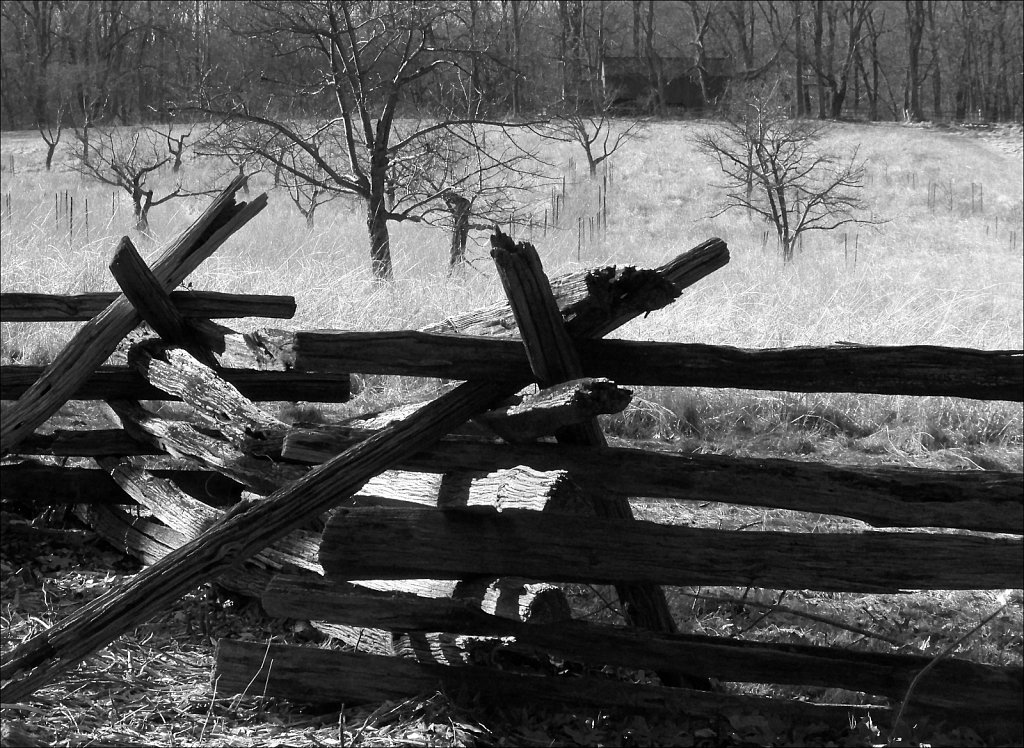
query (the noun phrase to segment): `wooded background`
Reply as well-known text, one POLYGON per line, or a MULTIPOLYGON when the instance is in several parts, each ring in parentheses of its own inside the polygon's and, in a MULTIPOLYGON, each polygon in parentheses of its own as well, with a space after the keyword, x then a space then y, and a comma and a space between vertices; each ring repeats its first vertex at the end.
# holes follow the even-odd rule
MULTIPOLYGON (((627 57, 653 80, 682 60, 694 84, 705 91, 708 75, 726 76, 725 94, 707 96, 704 105, 716 105, 748 81, 776 81, 793 114, 820 118, 1010 120, 1022 120, 1024 3, 964 0, 885 2, 877 0, 793 1, 511 0, 434 2, 229 2, 225 0, 112 0, 3 0, 0 66, 0 128, 7 130, 63 124, 76 127, 166 121, 175 105, 202 103, 209 91, 242 90, 251 103, 265 90, 260 105, 275 116, 318 116, 330 112, 330 88, 293 87, 296 96, 284 97, 271 84, 292 80, 319 50, 303 47, 301 23, 322 6, 336 6, 360 23, 385 27, 397 16, 417 16, 428 36, 430 54, 448 62, 441 75, 425 75, 415 85, 403 87, 402 116, 429 115, 436 109, 502 117, 532 116, 570 101, 592 105, 612 94, 600 85, 607 60, 627 57)), ((657 92, 640 103, 652 113, 672 113, 657 92)))

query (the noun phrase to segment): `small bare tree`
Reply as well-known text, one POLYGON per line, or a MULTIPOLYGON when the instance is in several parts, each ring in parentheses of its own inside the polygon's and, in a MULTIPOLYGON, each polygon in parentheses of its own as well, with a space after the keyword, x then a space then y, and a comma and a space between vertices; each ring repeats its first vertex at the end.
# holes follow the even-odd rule
MULTIPOLYGON (((531 200, 538 189, 553 180, 546 174, 550 166, 539 157, 538 149, 525 132, 518 138, 510 138, 502 128, 478 123, 451 123, 424 136, 400 158, 392 161, 388 179, 391 211, 397 220, 444 226, 451 229, 451 248, 449 258, 449 272, 456 270, 466 259, 466 247, 470 229, 491 231, 494 225, 508 222, 518 209, 531 200)), ((399 125, 397 132, 423 130, 423 123, 399 125)))
POLYGON ((187 142, 192 138, 195 125, 191 124, 183 131, 175 132, 175 123, 171 123, 161 128, 153 128, 153 132, 165 141, 172 165, 171 172, 178 175, 183 165, 183 157, 188 146, 187 142))
POLYGON ((784 107, 775 103, 774 88, 762 94, 746 96, 737 107, 737 113, 716 129, 703 132, 696 137, 697 148, 717 161, 725 177, 726 203, 714 216, 738 208, 761 216, 775 227, 784 261, 792 261, 797 240, 807 231, 828 231, 850 223, 878 224, 878 219, 857 216, 867 207, 860 196, 864 173, 863 163, 858 161, 856 148, 848 158, 820 151, 820 141, 826 130, 824 123, 789 118, 784 107))
POLYGON ((281 142, 305 152, 317 172, 291 175, 331 192, 351 195, 365 204, 371 273, 381 283, 393 279, 390 239, 391 224, 407 221, 428 221, 431 210, 447 214, 439 189, 424 203, 415 198, 402 204, 396 172, 433 142, 436 134, 464 124, 488 124, 495 129, 492 142, 502 136, 512 142, 531 123, 492 121, 471 106, 464 112, 463 84, 470 79, 463 65, 480 52, 462 48, 461 17, 450 3, 394 2, 383 3, 360 0, 253 1, 248 6, 256 11, 228 26, 251 44, 263 45, 265 69, 248 72, 249 79, 210 87, 200 92, 190 108, 239 124, 256 126, 257 130, 236 129, 235 151, 250 154, 289 173, 288 163, 282 164, 281 142), (415 129, 405 125, 411 111, 425 117, 415 129), (322 104, 320 116, 309 117, 310 103, 322 104))
POLYGON ((305 152, 299 149, 283 147, 280 151, 280 158, 274 165, 275 179, 276 185, 285 187, 291 200, 305 220, 307 230, 312 230, 315 226, 315 215, 318 207, 338 197, 338 193, 328 190, 325 186, 327 178, 310 160, 305 152), (306 175, 313 175, 314 179, 310 181, 294 177, 296 173, 306 175), (287 172, 284 168, 287 163, 287 172))
POLYGON ((47 152, 45 160, 45 170, 51 171, 53 158, 62 136, 64 127, 64 122, 68 108, 66 102, 62 99, 57 109, 55 126, 50 124, 37 121, 36 126, 47 147, 47 152))
POLYGON ((625 143, 641 137, 646 124, 643 120, 626 121, 622 127, 616 128, 615 123, 609 114, 612 100, 610 97, 592 112, 588 113, 579 108, 574 108, 556 120, 551 129, 553 138, 564 142, 577 143, 582 149, 587 159, 590 175, 594 176, 599 165, 608 159, 625 143))
POLYGON ((92 134, 76 128, 75 135, 82 149, 75 148, 71 153, 75 158, 72 168, 87 177, 122 190, 129 194, 132 199, 136 230, 145 233, 149 232, 149 212, 151 208, 175 198, 193 194, 182 190, 180 183, 171 191, 158 198, 148 184, 150 175, 172 159, 163 149, 152 131, 140 128, 133 129, 113 128, 103 132, 91 127, 92 134))

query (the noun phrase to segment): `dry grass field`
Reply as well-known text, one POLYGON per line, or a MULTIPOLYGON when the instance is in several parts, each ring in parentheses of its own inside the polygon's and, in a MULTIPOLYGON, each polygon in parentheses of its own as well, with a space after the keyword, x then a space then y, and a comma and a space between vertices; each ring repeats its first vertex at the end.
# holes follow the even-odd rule
MULTIPOLYGON (((830 344, 839 340, 878 345, 925 344, 998 349, 1024 348, 1021 150, 1020 128, 989 131, 854 124, 836 124, 823 146, 841 153, 858 146, 868 168, 864 193, 872 213, 887 223, 806 234, 795 262, 784 266, 766 225, 734 211, 713 219, 721 198, 717 166, 696 152, 690 137, 707 122, 658 122, 613 157, 606 236, 578 241, 577 216, 595 214, 595 185, 569 168, 570 159, 582 157, 566 145, 546 149, 547 158, 566 167, 568 207, 557 230, 516 226, 517 238, 533 238, 549 274, 607 263, 653 266, 713 235, 729 243, 732 262, 688 292, 669 309, 617 332, 621 337, 758 347, 830 344)), ((500 298, 501 290, 486 250, 486 232, 471 234, 471 268, 453 280, 446 276, 447 237, 443 230, 414 224, 398 224, 392 231, 397 281, 382 289, 371 281, 362 208, 343 198, 319 208, 312 232, 284 193, 262 175, 252 178, 253 190, 270 190, 270 207, 189 279, 194 289, 295 295, 299 305, 294 328, 393 329, 416 327, 500 298)), ((934 398, 871 397, 701 390, 640 389, 636 405, 612 426, 626 437, 692 439, 719 452, 757 448, 786 451, 865 452, 896 463, 1021 468, 1021 407, 934 398), (867 440, 830 427, 807 435, 821 420, 800 415, 840 412, 867 440)), ((44 172, 42 142, 35 133, 6 133, 0 143, 2 290, 66 293, 116 289, 105 267, 118 237, 128 232, 148 257, 191 222, 209 198, 175 200, 152 210, 153 238, 133 234, 128 196, 83 179, 63 166, 44 172), (67 206, 73 199, 74 215, 70 232, 67 206)), ((4 362, 45 363, 72 333, 73 325, 5 325, 0 356, 4 362)), ((195 190, 222 187, 231 169, 206 158, 186 164, 184 185, 195 190)), ((392 380, 372 380, 366 398, 405 398, 409 384, 392 380)), ((550 197, 543 194, 518 214, 541 222, 550 197)), ((157 191, 171 183, 169 172, 156 179, 157 191)), ((246 328, 275 321, 245 320, 246 328)))
MULTIPOLYGON (((766 225, 737 212, 710 219, 721 199, 717 166, 697 152, 691 136, 710 122, 655 122, 612 158, 607 234, 579 241, 576 216, 593 216, 596 185, 568 165, 582 155, 563 145, 547 150, 548 159, 563 165, 568 186, 563 228, 540 227, 550 193, 523 209, 538 225, 517 227, 513 236, 534 242, 549 274, 602 264, 656 265, 714 235, 729 243, 731 263, 687 291, 674 305, 618 331, 623 338, 720 344, 754 348, 853 342, 886 345, 923 344, 992 349, 1024 349, 1024 193, 1021 127, 969 129, 844 123, 833 126, 823 146, 842 153, 858 146, 867 166, 866 201, 881 224, 806 235, 794 262, 785 266, 766 225)), ((41 691, 30 709, 10 711, 51 744, 268 745, 392 745, 397 744, 616 745, 630 735, 634 745, 763 744, 761 733, 741 724, 710 726, 679 719, 644 721, 595 713, 471 715, 439 696, 372 709, 313 714, 254 696, 219 699, 208 681, 215 635, 296 638, 294 629, 202 593, 106 649, 65 683, 41 691)), ((629 410, 604 422, 613 438, 660 445, 663 449, 848 463, 1021 471, 1024 466, 1024 421, 1021 404, 956 399, 640 387, 629 410)), ((392 228, 396 282, 380 288, 370 276, 362 209, 342 199, 321 207, 312 231, 288 199, 264 174, 250 180, 253 191, 270 191, 269 207, 190 277, 194 289, 295 295, 299 310, 294 320, 238 320, 236 327, 274 326, 384 330, 417 327, 502 297, 483 231, 471 234, 470 267, 452 279, 447 276, 447 235, 441 230, 411 223, 392 228)), ((945 653, 994 664, 1020 664, 1022 657, 1022 593, 938 592, 882 596, 714 588, 670 590, 671 603, 687 632, 933 655, 945 653)), ((35 133, 4 133, 0 142, 0 290, 67 293, 116 289, 105 267, 120 235, 130 234, 146 258, 186 227, 209 200, 198 196, 153 208, 151 239, 134 234, 127 197, 83 180, 63 163, 44 172, 42 142, 35 133), (74 197, 74 225, 65 208, 74 197)), ((105 571, 82 571, 101 551, 22 548, 4 543, 2 603, 5 650, 61 616, 61 606, 93 596, 115 579, 105 571)), ((857 522, 716 504, 657 505, 635 502, 640 516, 722 529, 854 530, 857 522)), ((2 324, 1 363, 47 363, 71 335, 75 324, 2 324)), ((852 746, 925 739, 934 744, 982 744, 976 733, 947 725, 918 725, 910 737, 863 725, 844 739, 852 746)), ((431 395, 431 383, 372 376, 347 412, 431 395)), ((185 185, 198 190, 221 187, 231 170, 207 159, 185 164, 185 185)), ((864 694, 729 685, 746 693, 793 694, 838 703, 861 701, 864 694)), ((610 616, 589 589, 571 589, 583 615, 610 616)), ((793 728, 775 743, 823 745, 835 738, 793 728)))

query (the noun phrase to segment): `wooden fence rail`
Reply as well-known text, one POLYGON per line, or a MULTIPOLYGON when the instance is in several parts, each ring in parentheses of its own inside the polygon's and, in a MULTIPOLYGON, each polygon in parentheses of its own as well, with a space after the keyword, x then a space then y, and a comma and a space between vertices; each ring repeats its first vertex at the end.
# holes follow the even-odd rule
MULTIPOLYGON (((119 294, 111 291, 73 295, 30 293, 0 293, 0 322, 76 321, 88 321, 101 312, 118 298, 119 294)), ((235 294, 201 291, 171 291, 169 297, 182 316, 209 319, 255 317, 292 319, 297 306, 293 296, 235 294)))
MULTIPOLYGON (((1024 491, 1019 473, 995 471, 952 471, 890 467, 839 466, 791 460, 692 455, 620 447, 588 448, 544 444, 514 445, 493 443, 477 439, 448 437, 429 448, 405 458, 396 465, 398 469, 442 473, 485 473, 526 465, 538 470, 568 469, 583 488, 596 495, 641 496, 648 500, 714 501, 849 517, 880 527, 940 527, 1019 534, 1024 532, 1024 491)), ((135 439, 121 429, 89 431, 60 431, 32 436, 24 443, 25 453, 64 456, 150 455, 162 452, 158 447, 135 439)), ((281 455, 295 462, 321 463, 368 437, 367 431, 297 429, 286 434, 281 455)), ((0 476, 30 493, 37 494, 39 473, 19 479, 11 467, 0 468, 0 476)), ((87 494, 108 483, 98 475, 87 494)), ((59 468, 38 466, 56 479, 59 468)))
MULTIPOLYGON (((1024 350, 990 351, 933 346, 866 346, 847 344, 831 346, 757 350, 714 345, 616 340, 591 340, 576 342, 583 376, 602 376, 625 385, 699 386, 811 392, 844 392, 948 396, 1021 402, 1024 398, 1024 350)), ((462 379, 518 379, 529 375, 529 365, 521 341, 514 339, 405 331, 383 332, 298 331, 289 335, 290 362, 299 369, 313 371, 339 371, 462 379)))
MULTIPOLYGON (((133 330, 141 320, 140 314, 124 296, 120 295, 115 302, 85 324, 37 380, 6 413, 0 427, 0 454, 10 454, 17 445, 63 405, 89 375, 111 355, 123 338, 133 330)), ((238 229, 243 226, 266 206, 266 195, 259 196, 250 202, 235 203, 235 194, 243 185, 237 177, 211 204, 195 223, 164 251, 153 265, 153 273, 166 292, 178 285, 238 229)))
POLYGON ((417 508, 369 507, 339 509, 324 532, 319 559, 328 577, 340 579, 462 578, 474 574, 499 576, 511 574, 550 581, 609 584, 647 582, 676 586, 731 585, 784 589, 893 593, 911 589, 1014 589, 1024 587, 1024 547, 1018 538, 1004 539, 976 536, 905 532, 817 533, 728 531, 671 526, 650 522, 546 514, 519 510, 498 511, 487 507, 441 511, 417 508))
POLYGON ((0 398, 19 398, 0 445, 5 453, 94 457, 99 469, 63 468, 25 459, 0 466, 0 490, 21 500, 70 501, 101 535, 118 538, 152 566, 6 654, 0 669, 4 703, 21 699, 201 582, 214 580, 261 597, 271 613, 314 619, 322 629, 366 637, 395 653, 401 636, 430 643, 413 661, 362 654, 220 642, 217 660, 220 687, 314 701, 394 698, 439 685, 494 694, 502 699, 679 710, 691 715, 750 710, 842 726, 852 715, 889 719, 888 708, 829 706, 714 692, 707 676, 733 682, 798 684, 861 690, 900 700, 915 681, 907 713, 968 714, 1019 730, 1022 668, 676 634, 660 585, 731 585, 887 594, 912 589, 999 589, 1024 587, 1022 538, 964 533, 1024 534, 1024 487, 1019 473, 843 467, 804 462, 661 453, 605 446, 593 415, 624 407, 630 394, 609 382, 575 381, 596 376, 630 384, 927 395, 1024 402, 1024 352, 854 345, 756 351, 719 346, 596 340, 630 319, 659 308, 729 260, 724 242, 712 239, 654 271, 612 267, 546 280, 533 248, 496 234, 494 255, 510 302, 461 315, 417 331, 369 333, 264 329, 244 335, 208 321, 215 316, 292 316, 295 304, 284 297, 234 297, 168 291, 265 203, 234 204, 235 182, 150 270, 126 240, 110 266, 125 294, 63 297, 3 294, 0 307, 5 321, 91 320, 49 368, 3 367, 0 398), (349 372, 468 380, 385 426, 365 419, 314 428, 290 426, 252 405, 254 400, 335 402, 349 398, 349 372), (878 527, 954 529, 815 533, 723 531, 633 521, 629 498, 717 501, 854 518, 878 527), (506 637, 489 643, 544 663, 547 653, 584 664, 650 668, 662 685, 636 686, 594 677, 540 678, 479 667, 442 667, 430 661, 435 648, 452 647, 453 662, 471 659, 473 645, 456 642, 456 634, 506 637), (648 630, 563 621, 569 607, 554 581, 615 584, 630 621, 648 630), (68 398, 106 399, 124 428, 32 433, 68 398), (123 345, 127 366, 99 367, 141 317, 164 338, 123 345), (163 417, 137 400, 179 398, 193 408, 197 423, 163 417), (535 400, 505 400, 532 380, 547 388, 535 400), (131 517, 115 506, 133 500, 161 522, 131 517), (560 443, 521 443, 551 433, 560 443), (44 498, 38 487, 60 485, 44 498))
MULTIPOLYGON (((609 340, 578 343, 583 376, 608 378, 625 385, 696 387, 730 387, 759 390, 810 392, 844 392, 962 397, 983 400, 1024 401, 1024 351, 989 351, 928 346, 841 346, 755 350, 710 345, 609 340)), ((292 333, 294 355, 287 360, 293 370, 263 377, 262 372, 230 372, 224 376, 231 381, 248 376, 254 384, 264 378, 267 388, 290 396, 268 397, 252 394, 251 399, 320 401, 306 373, 317 373, 325 382, 333 371, 337 382, 347 380, 348 372, 460 379, 523 380, 531 375, 520 341, 405 331, 375 333, 310 331, 292 333), (307 389, 291 398, 291 387, 307 389)), ((73 399, 103 399, 121 391, 136 399, 160 399, 137 377, 121 367, 101 367, 72 394, 73 399)), ((0 399, 18 399, 41 374, 43 366, 0 366, 0 399)), ((273 340, 279 345, 285 336, 276 333, 273 340)), ((254 331, 250 337, 258 339, 263 331, 254 331)), ((339 402, 331 394, 323 402, 339 402)))
MULTIPOLYGON (((709 636, 658 633, 576 620, 549 624, 525 623, 486 613, 464 601, 396 592, 385 593, 338 581, 294 575, 278 575, 271 580, 262 594, 263 605, 272 616, 318 618, 360 626, 381 626, 407 632, 449 631, 482 636, 515 637, 517 647, 526 650, 542 650, 573 661, 650 669, 698 670, 726 682, 771 683, 845 688, 901 698, 912 680, 932 659, 917 655, 872 653, 829 647, 747 641, 709 636)), ((950 709, 962 704, 964 691, 972 692, 983 709, 1007 713, 1019 705, 1013 702, 1014 691, 1020 687, 1005 668, 958 660, 943 660, 932 666, 915 688, 914 705, 950 709)))
MULTIPOLYGON (((251 401, 299 401, 333 403, 345 402, 351 398, 351 376, 343 373, 263 371, 247 369, 220 369, 219 373, 225 381, 233 385, 251 401)), ((69 400, 104 400, 115 398, 142 400, 179 400, 178 396, 166 392, 152 385, 130 368, 111 366, 100 366, 67 396, 69 400)), ((9 366, 0 366, 0 399, 13 400, 22 397, 45 370, 42 366, 9 366)))
POLYGON ((431 693, 440 688, 452 693, 469 693, 495 703, 524 705, 539 704, 628 709, 633 712, 664 712, 691 717, 757 713, 796 720, 803 724, 823 723, 834 729, 848 728, 851 718, 871 716, 883 724, 891 712, 885 707, 831 706, 788 700, 707 692, 689 689, 627 684, 595 676, 580 678, 548 678, 504 672, 492 668, 448 666, 416 663, 400 658, 270 644, 223 640, 218 644, 216 677, 223 692, 271 693, 296 700, 317 703, 354 703, 407 698, 407 694, 431 693))
MULTIPOLYGON (((466 383, 356 446, 257 503, 243 506, 195 539, 178 548, 115 591, 106 593, 43 633, 13 649, 0 666, 0 676, 8 681, 1 690, 5 700, 12 701, 26 696, 138 622, 145 619, 196 586, 255 555, 319 513, 346 500, 374 476, 445 435, 460 424, 519 390, 522 384, 466 383)), ((567 323, 577 337, 600 336, 634 318, 671 302, 683 288, 727 263, 728 252, 721 240, 713 240, 686 253, 660 271, 617 271, 589 281, 589 297, 574 307, 567 323)), ((72 345, 47 374, 68 368, 88 371, 104 359, 84 358, 78 346, 72 345)), ((33 418, 21 418, 8 437, 11 447, 23 440, 52 411, 32 406, 33 418)), ((111 350, 131 328, 120 331, 133 317, 126 311, 102 333, 104 344, 118 331, 118 338, 110 344, 111 350)), ((77 387, 77 380, 63 390, 61 404, 77 387)), ((24 397, 36 397, 39 382, 24 397)))

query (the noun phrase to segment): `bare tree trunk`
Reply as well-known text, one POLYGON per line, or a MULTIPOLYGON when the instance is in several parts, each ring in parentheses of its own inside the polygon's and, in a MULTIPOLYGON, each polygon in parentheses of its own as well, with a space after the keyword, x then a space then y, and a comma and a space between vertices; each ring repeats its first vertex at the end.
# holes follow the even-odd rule
POLYGON ((568 100, 578 101, 580 91, 581 69, 582 0, 558 0, 558 6, 561 25, 560 35, 563 70, 563 99, 568 100))
POLYGON ((962 51, 958 67, 957 75, 954 107, 955 111, 954 116, 956 120, 963 121, 967 118, 967 114, 970 107, 970 71, 971 67, 970 60, 971 49, 974 42, 969 5, 965 0, 961 5, 961 15, 959 25, 962 35, 962 51))
POLYGON ((606 40, 605 35, 605 4, 604 0, 599 0, 598 28, 596 58, 596 72, 599 79, 599 83, 600 95, 599 100, 595 100, 595 105, 599 104, 602 107, 606 106, 606 99, 607 95, 604 84, 604 65, 606 40))
POLYGON ((924 25, 924 0, 906 0, 907 27, 908 41, 907 104, 907 115, 914 121, 924 120, 920 102, 921 80, 919 64, 920 51, 924 25))
POLYGON ((806 93, 804 85, 803 32, 802 12, 803 4, 801 0, 796 0, 793 4, 795 19, 795 57, 796 95, 797 101, 795 115, 798 119, 807 113, 806 93))
POLYGON ((873 122, 879 120, 878 109, 878 99, 880 68, 877 43, 878 39, 878 35, 872 28, 872 84, 870 104, 870 117, 873 122))
POLYGON ((848 29, 846 50, 838 75, 838 81, 833 77, 834 87, 832 93, 830 112, 832 118, 836 120, 840 117, 847 93, 851 71, 856 82, 856 76, 855 63, 861 42, 861 28, 864 22, 866 8, 865 4, 856 0, 850 0, 848 7, 848 14, 847 23, 848 29))
POLYGON ((814 16, 814 61, 817 86, 818 110, 818 119, 826 119, 825 88, 826 83, 823 70, 823 56, 822 47, 824 0, 816 0, 814 16))
POLYGON ((370 243, 371 265, 372 274, 377 281, 389 281, 393 279, 393 271, 390 250, 390 240, 383 195, 368 200, 368 211, 367 224, 370 243))
POLYGON ((393 271, 388 224, 387 195, 387 176, 389 168, 388 156, 386 151, 387 143, 378 138, 371 156, 370 173, 370 188, 367 200, 367 225, 370 242, 371 268, 374 278, 379 282, 389 281, 393 279, 393 271))
POLYGON ((82 135, 81 139, 82 145, 82 155, 81 160, 84 165, 88 166, 90 162, 89 157, 89 131, 91 127, 91 122, 87 119, 83 125, 82 130, 82 135))
POLYGON ((510 2, 512 21, 512 46, 511 55, 513 80, 511 88, 512 94, 512 101, 511 112, 513 117, 518 117, 521 109, 521 76, 519 67, 520 63, 521 28, 520 5, 517 1, 510 2))
POLYGON ((464 262, 469 228, 469 222, 471 207, 471 201, 451 190, 447 190, 443 198, 452 215, 452 231, 449 266, 449 274, 464 262))
POLYGON ((633 52, 635 57, 639 59, 643 56, 643 50, 641 44, 641 36, 640 32, 641 26, 641 0, 633 0, 632 5, 632 30, 633 52))
POLYGON ((935 11, 936 2, 928 3, 927 9, 932 60, 932 88, 933 108, 932 115, 933 119, 941 119, 943 115, 942 98, 941 68, 942 64, 941 51, 941 42, 936 24, 935 11))
POLYGON ((152 190, 144 190, 137 188, 133 190, 132 196, 134 207, 134 214, 136 219, 135 226, 136 230, 144 234, 149 234, 150 228, 148 220, 148 215, 149 211, 152 206, 153 194, 152 190))
POLYGON ((665 107, 662 70, 654 42, 655 24, 655 5, 654 0, 648 0, 645 48, 650 80, 655 92, 655 100, 658 114, 664 114, 665 107))
MULTIPOLYGON (((472 117, 480 103, 481 93, 479 59, 477 53, 470 56, 470 86, 467 97, 467 116, 472 117)), ((475 50, 477 46, 477 22, 479 11, 479 0, 469 0, 470 20, 470 47, 475 50)))

